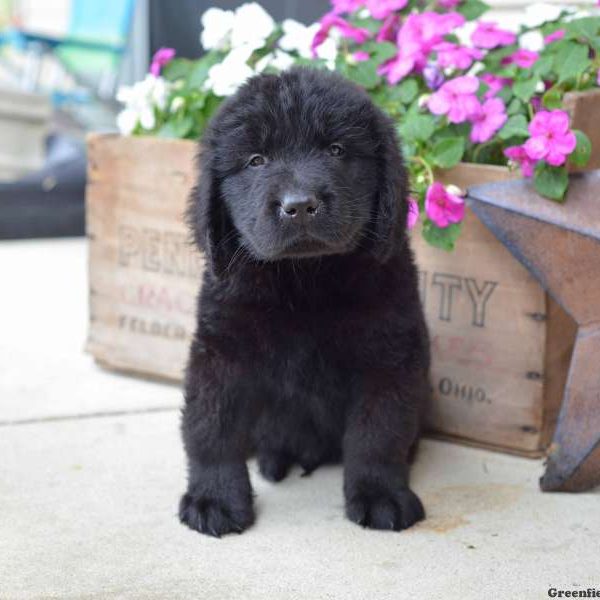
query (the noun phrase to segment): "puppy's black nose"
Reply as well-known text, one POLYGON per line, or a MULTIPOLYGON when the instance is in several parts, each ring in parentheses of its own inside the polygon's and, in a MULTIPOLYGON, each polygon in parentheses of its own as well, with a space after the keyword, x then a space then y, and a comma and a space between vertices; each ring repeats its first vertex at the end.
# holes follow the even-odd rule
POLYGON ((299 220, 305 220, 315 216, 318 211, 319 203, 316 197, 312 195, 286 194, 281 201, 281 215, 286 218, 296 218, 299 220))

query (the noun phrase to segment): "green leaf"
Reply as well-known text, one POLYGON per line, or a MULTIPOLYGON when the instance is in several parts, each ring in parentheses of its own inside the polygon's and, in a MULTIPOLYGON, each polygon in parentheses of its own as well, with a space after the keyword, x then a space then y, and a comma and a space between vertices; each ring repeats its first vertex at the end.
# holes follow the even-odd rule
POLYGON ((471 124, 467 122, 464 122, 459 124, 455 124, 451 123, 440 129, 435 132, 435 141, 440 139, 454 137, 458 137, 467 138, 469 134, 471 128, 471 124))
POLYGON ((377 64, 372 59, 367 61, 360 62, 355 65, 349 65, 346 71, 347 76, 355 82, 366 89, 372 89, 376 87, 380 81, 380 77, 377 73, 377 64))
POLYGON ((394 88, 398 95, 398 99, 404 104, 408 104, 412 102, 416 97, 419 90, 417 82, 414 78, 406 78, 399 84, 394 88))
POLYGON ((194 125, 193 119, 189 116, 186 116, 180 119, 176 119, 166 122, 157 132, 158 137, 167 138, 185 138, 194 125))
POLYGON ((450 168, 459 163, 463 155, 465 147, 465 140, 461 137, 447 137, 435 143, 431 151, 433 161, 438 166, 442 168, 450 168))
POLYGON ((161 75, 168 81, 174 81, 187 78, 194 65, 194 64, 191 60, 180 58, 175 58, 163 67, 161 75))
POLYGON ((529 135, 527 120, 525 116, 520 114, 509 117, 502 129, 498 133, 499 139, 506 140, 512 137, 517 136, 528 137, 529 135))
POLYGON ((203 111, 207 119, 210 119, 222 103, 224 99, 215 95, 211 91, 206 98, 203 111))
POLYGON ((522 112, 524 107, 522 101, 517 98, 513 98, 513 100, 508 104, 507 109, 507 114, 510 116, 517 114, 522 112))
POLYGON ((568 176, 565 167, 553 167, 542 161, 540 161, 536 167, 534 178, 535 187, 539 194, 545 197, 559 202, 563 202, 568 185, 568 176))
POLYGON ((588 162, 590 158, 592 150, 591 142, 585 133, 578 130, 573 130, 577 139, 577 145, 573 153, 569 157, 569 162, 576 166, 581 167, 585 166, 588 162))
POLYGON ((500 98, 505 104, 507 104, 513 96, 513 91, 511 87, 512 86, 506 86, 497 92, 496 97, 500 98))
POLYGON ((464 0, 456 9, 459 13, 463 15, 467 21, 470 21, 476 19, 490 9, 490 6, 484 2, 480 0, 464 0))
POLYGON ((220 62, 222 58, 221 55, 215 52, 209 52, 199 60, 194 62, 193 68, 190 70, 187 82, 187 87, 190 89, 196 89, 202 87, 208 76, 208 72, 212 66, 220 62))
POLYGON ((587 17, 571 21, 565 25, 568 37, 577 38, 583 38, 587 40, 590 40, 600 33, 600 18, 596 17, 587 17))
POLYGON ((203 110, 206 104, 206 94, 204 93, 191 96, 191 100, 189 102, 189 107, 190 111, 199 111, 203 110))
POLYGON ((563 92, 558 86, 554 86, 545 92, 542 98, 542 102, 544 107, 551 110, 553 109, 557 109, 562 107, 562 98, 563 92))
POLYGON ((359 14, 354 14, 349 20, 351 24, 355 26, 360 28, 364 28, 374 34, 378 32, 381 26, 381 21, 373 19, 372 17, 361 17, 357 15, 359 14))
POLYGON ((553 56, 548 55, 546 56, 541 56, 534 64, 532 68, 533 73, 543 78, 549 74, 552 70, 553 63, 554 59, 553 56))
POLYGON ((403 80, 400 84, 394 86, 384 85, 378 86, 377 89, 370 91, 371 96, 376 103, 393 116, 404 113, 404 105, 410 104, 417 96, 419 92, 419 86, 414 78, 408 78, 403 80))
POLYGON ((426 219, 423 225, 422 232, 424 239, 433 246, 448 251, 452 251, 455 247, 456 242, 461 232, 462 224, 451 224, 445 228, 440 228, 428 219, 426 219))
POLYGON ((389 42, 379 42, 371 41, 361 45, 361 50, 368 52, 370 56, 370 58, 380 64, 388 60, 397 54, 398 50, 396 45, 389 42))
POLYGON ((524 102, 528 102, 535 93, 537 85, 540 81, 538 77, 534 76, 533 78, 527 79, 523 81, 518 81, 514 83, 512 89, 515 96, 520 99, 524 102))
POLYGON ((590 45, 596 53, 596 54, 600 53, 600 36, 596 36, 589 40, 590 45))
POLYGON ((577 78, 592 63, 588 57, 589 48, 585 45, 574 42, 570 42, 565 45, 565 51, 557 54, 554 60, 554 68, 558 75, 558 82, 560 83, 571 78, 577 78))
POLYGON ((429 115, 413 114, 407 114, 402 123, 399 125, 398 130, 401 136, 407 140, 423 141, 429 139, 433 134, 435 127, 435 122, 433 117, 429 115))

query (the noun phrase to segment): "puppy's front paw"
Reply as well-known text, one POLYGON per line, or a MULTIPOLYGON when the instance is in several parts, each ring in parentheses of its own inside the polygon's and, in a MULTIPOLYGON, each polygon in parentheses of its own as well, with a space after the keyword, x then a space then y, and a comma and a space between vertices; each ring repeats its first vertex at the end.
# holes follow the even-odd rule
POLYGON ((406 487, 393 491, 387 491, 374 489, 368 492, 368 485, 361 485, 356 493, 349 494, 346 501, 346 515, 352 521, 367 528, 399 531, 408 528, 425 517, 424 509, 420 500, 416 494, 406 487))
POLYGON ((218 499, 201 496, 197 496, 187 493, 182 496, 179 507, 179 520, 192 529, 216 537, 220 537, 225 534, 232 533, 241 533, 254 522, 254 513, 251 501, 234 503, 222 498, 218 499))

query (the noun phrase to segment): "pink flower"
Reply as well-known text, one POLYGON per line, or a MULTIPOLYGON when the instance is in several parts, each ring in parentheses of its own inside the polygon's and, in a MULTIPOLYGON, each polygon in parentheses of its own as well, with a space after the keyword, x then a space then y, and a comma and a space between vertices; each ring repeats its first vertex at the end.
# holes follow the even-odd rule
POLYGON ((555 41, 557 41, 564 38, 566 32, 564 29, 560 29, 548 35, 544 38, 544 43, 547 45, 555 41))
POLYGON ((493 97, 501 90, 508 85, 512 85, 512 80, 508 78, 499 77, 490 73, 486 73, 480 76, 480 78, 489 88, 485 93, 484 98, 489 98, 493 97))
POLYGON ((505 65, 514 64, 522 68, 531 68, 539 58, 539 53, 532 51, 524 49, 520 49, 501 60, 501 64, 505 65))
POLYGON ((558 110, 540 111, 535 115, 528 128, 531 136, 524 145, 525 151, 530 159, 537 160, 543 159, 552 166, 559 166, 565 163, 566 157, 574 151, 576 146, 576 138, 574 134, 569 128, 569 115, 564 111, 558 110))
POLYGON ((392 13, 385 19, 376 37, 376 42, 391 41, 395 41, 400 21, 399 16, 396 14, 392 13))
POLYGON ((393 86, 412 71, 421 72, 426 65, 428 56, 435 46, 443 41, 444 36, 463 24, 465 20, 463 16, 453 12, 442 14, 430 12, 411 13, 407 18, 398 32, 396 43, 399 50, 396 56, 380 66, 378 73, 386 76, 389 83, 393 86))
POLYGON ((313 57, 316 56, 316 49, 327 39, 329 32, 333 27, 337 28, 344 37, 350 38, 359 44, 364 43, 370 36, 370 32, 366 29, 355 27, 345 20, 333 12, 329 12, 323 17, 320 22, 321 27, 316 33, 313 39, 311 46, 313 57))
POLYGON ((420 212, 418 203, 410 196, 408 199, 408 204, 407 225, 408 229, 413 229, 419 219, 420 212))
POLYGON ((368 52, 364 51, 356 51, 352 56, 355 62, 363 62, 369 60, 370 56, 368 52))
POLYGON ((366 0, 366 5, 372 17, 376 19, 384 19, 386 18, 395 11, 400 10, 406 6, 409 0, 366 0))
POLYGON ((504 154, 512 161, 520 165, 522 173, 525 177, 529 177, 533 176, 534 172, 535 161, 531 160, 528 155, 523 146, 512 146, 504 149, 504 154))
POLYGON ((361 7, 365 4, 365 0, 332 0, 333 12, 336 14, 340 14, 353 12, 361 7))
POLYGON ((498 28, 496 23, 491 22, 482 21, 478 23, 477 27, 470 37, 474 45, 481 48, 490 49, 500 46, 504 46, 512 44, 516 41, 516 35, 509 31, 498 28))
POLYGON ((461 26, 465 23, 465 17, 456 12, 441 13, 431 12, 420 13, 423 38, 426 44, 430 47, 443 40, 443 36, 453 32, 457 28, 461 26))
POLYGON ((425 210, 428 217, 434 224, 441 228, 447 227, 453 223, 458 223, 462 221, 464 217, 464 200, 460 197, 449 193, 442 184, 438 182, 434 182, 428 189, 426 193, 425 204, 425 210))
POLYGON ((597 77, 596 82, 599 87, 600 85, 600 70, 599 68, 597 75, 597 77))
POLYGON ((449 9, 454 8, 462 2, 464 0, 438 0, 438 5, 444 8, 449 9))
POLYGON ((171 61, 174 57, 176 53, 175 49, 171 48, 164 47, 157 50, 153 57, 150 68, 150 73, 156 77, 160 75, 162 68, 171 61))
POLYGON ((480 107, 470 118, 473 125, 470 136, 471 141, 475 143, 484 143, 491 139, 495 134, 504 124, 508 118, 505 110, 505 106, 502 100, 498 98, 492 98, 485 101, 480 107))
POLYGON ((478 111, 480 108, 479 102, 475 94, 479 87, 479 81, 476 77, 470 76, 461 76, 446 82, 434 93, 430 97, 427 104, 431 112, 437 115, 446 114, 449 122, 454 123, 460 123, 465 121, 478 111))
POLYGON ((453 43, 444 41, 434 46, 433 50, 437 52, 437 62, 439 66, 443 68, 450 67, 455 67, 459 69, 466 69, 470 67, 474 60, 478 60, 483 57, 483 53, 479 50, 475 48, 464 47, 453 43))
POLYGON ((413 70, 418 64, 421 58, 417 53, 410 54, 405 51, 400 50, 400 52, 393 58, 379 66, 377 70, 378 74, 386 77, 390 85, 395 85, 413 70))

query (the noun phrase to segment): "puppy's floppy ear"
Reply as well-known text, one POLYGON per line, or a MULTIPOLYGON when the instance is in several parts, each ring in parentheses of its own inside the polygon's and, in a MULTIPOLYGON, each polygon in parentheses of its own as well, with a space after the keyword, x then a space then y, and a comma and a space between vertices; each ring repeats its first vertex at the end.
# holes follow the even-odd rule
POLYGON ((199 171, 199 179, 197 185, 192 189, 187 208, 186 219, 198 247, 204 252, 207 263, 214 274, 219 278, 226 270, 236 249, 237 241, 233 225, 220 196, 220 183, 214 167, 214 152, 209 141, 201 146, 197 163, 199 171))
POLYGON ((381 143, 379 151, 379 183, 378 196, 375 204, 374 227, 376 234, 376 240, 374 250, 375 256, 382 262, 387 261, 392 255, 395 249, 405 243, 408 211, 408 182, 407 173, 393 125, 387 117, 381 115, 379 128, 381 143))

